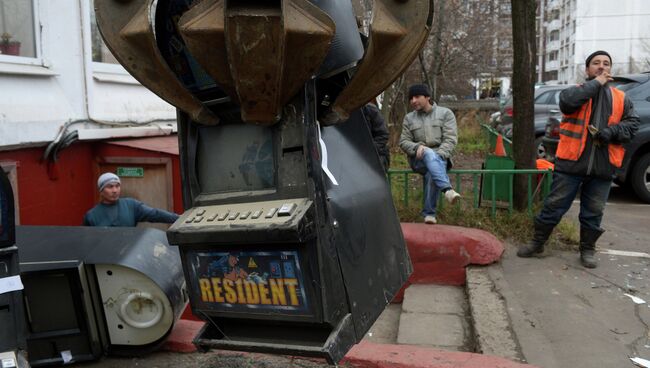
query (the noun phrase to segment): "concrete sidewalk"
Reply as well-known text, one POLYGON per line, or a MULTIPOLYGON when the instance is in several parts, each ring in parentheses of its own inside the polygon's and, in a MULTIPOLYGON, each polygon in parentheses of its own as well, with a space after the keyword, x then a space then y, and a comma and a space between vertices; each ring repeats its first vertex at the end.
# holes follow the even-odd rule
POLYGON ((486 271, 495 284, 496 290, 504 299, 514 332, 523 354, 530 363, 546 368, 634 367, 630 359, 636 357, 650 360, 650 309, 645 301, 650 301, 650 260, 645 258, 611 255, 598 253, 599 268, 589 270, 580 266, 577 252, 549 251, 541 258, 523 259, 516 257, 516 247, 510 244, 499 264, 487 267, 486 271), (645 303, 637 305, 630 296, 639 297, 645 303))

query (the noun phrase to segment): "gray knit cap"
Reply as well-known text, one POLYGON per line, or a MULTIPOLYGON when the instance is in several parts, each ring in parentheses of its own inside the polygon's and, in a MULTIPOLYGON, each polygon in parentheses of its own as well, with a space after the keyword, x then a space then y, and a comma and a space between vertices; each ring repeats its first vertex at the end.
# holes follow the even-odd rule
POLYGON ((103 190, 106 185, 113 183, 121 183, 120 178, 116 175, 113 173, 108 172, 103 174, 98 178, 97 185, 100 192, 103 190))

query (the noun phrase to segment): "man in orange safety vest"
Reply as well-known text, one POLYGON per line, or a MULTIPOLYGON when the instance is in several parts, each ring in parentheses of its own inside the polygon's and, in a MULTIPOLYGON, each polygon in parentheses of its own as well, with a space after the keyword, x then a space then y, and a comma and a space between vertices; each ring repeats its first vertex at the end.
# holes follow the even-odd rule
POLYGON ((595 255, 595 243, 604 231, 600 226, 604 210, 616 168, 621 168, 625 151, 622 144, 629 142, 636 133, 640 121, 630 100, 626 97, 624 92, 608 85, 613 80, 611 74, 612 58, 607 52, 602 50, 591 53, 586 60, 587 81, 583 84, 565 89, 561 92, 559 105, 563 115, 560 125, 560 140, 557 147, 555 165, 551 190, 544 202, 543 210, 535 217, 535 229, 532 241, 518 249, 517 256, 528 257, 542 253, 546 242, 552 231, 569 209, 580 188, 580 260, 583 267, 594 268, 598 265, 595 255))

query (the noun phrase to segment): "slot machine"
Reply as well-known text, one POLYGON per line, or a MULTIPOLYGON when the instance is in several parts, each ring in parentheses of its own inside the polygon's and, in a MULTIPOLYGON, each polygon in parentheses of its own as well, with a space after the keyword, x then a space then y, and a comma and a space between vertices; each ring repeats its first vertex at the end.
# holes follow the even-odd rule
POLYGON ((167 231, 168 242, 179 247, 192 313, 207 322, 193 342, 199 347, 322 357, 335 364, 355 343, 359 342, 409 276, 411 266, 388 186, 361 107, 390 85, 416 57, 429 32, 432 20, 432 0, 375 0, 369 35, 363 44, 350 0, 202 1, 172 0, 95 0, 95 9, 101 34, 118 61, 145 86, 178 108, 179 143, 185 213, 167 231))

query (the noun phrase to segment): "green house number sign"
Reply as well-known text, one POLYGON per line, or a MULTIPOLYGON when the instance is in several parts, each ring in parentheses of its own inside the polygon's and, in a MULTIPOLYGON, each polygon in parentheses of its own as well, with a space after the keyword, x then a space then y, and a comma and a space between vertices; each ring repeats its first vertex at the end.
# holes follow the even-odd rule
POLYGON ((144 175, 144 169, 141 167, 118 167, 116 172, 117 176, 122 177, 143 177, 144 175))

